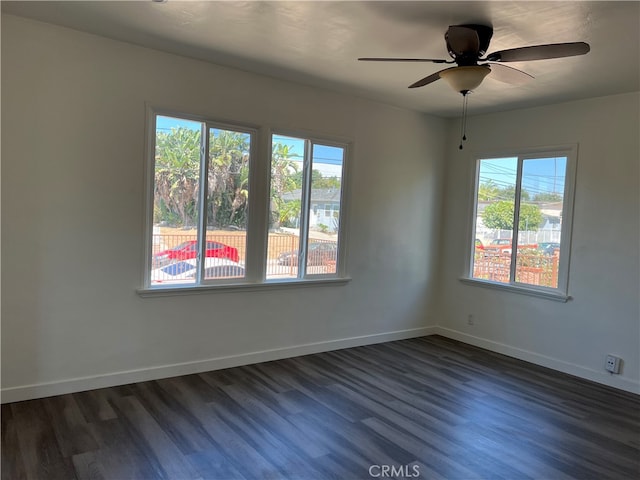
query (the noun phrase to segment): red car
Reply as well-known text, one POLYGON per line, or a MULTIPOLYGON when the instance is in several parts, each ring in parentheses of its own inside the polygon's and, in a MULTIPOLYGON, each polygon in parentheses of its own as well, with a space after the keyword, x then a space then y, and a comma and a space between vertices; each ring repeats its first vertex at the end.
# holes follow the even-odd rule
MULTIPOLYGON (((182 243, 175 247, 156 253, 153 257, 154 264, 165 264, 174 260, 183 260, 192 259, 197 257, 197 240, 190 240, 182 243)), ((214 241, 207 241, 206 250, 206 257, 228 258, 234 262, 239 262, 239 254, 236 248, 214 241)))

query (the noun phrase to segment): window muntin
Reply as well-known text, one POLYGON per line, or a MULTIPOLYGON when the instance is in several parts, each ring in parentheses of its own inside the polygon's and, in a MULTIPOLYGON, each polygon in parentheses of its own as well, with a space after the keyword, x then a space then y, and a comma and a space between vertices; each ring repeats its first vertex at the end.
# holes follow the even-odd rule
POLYGON ((573 147, 556 151, 538 152, 492 158, 482 158, 477 161, 477 174, 475 188, 474 233, 469 277, 473 279, 537 290, 566 293, 568 278, 568 253, 570 244, 573 179, 575 153, 573 147))
POLYGON ((301 281, 323 282, 344 279, 344 260, 338 254, 341 218, 338 213, 342 200, 342 183, 347 145, 296 136, 272 135, 272 151, 268 151, 258 139, 258 130, 210 121, 198 117, 150 110, 152 128, 149 139, 150 152, 148 165, 147 256, 143 287, 139 294, 188 291, 194 288, 224 286, 251 286, 257 284, 295 283, 301 281), (331 202, 316 198, 317 188, 332 190, 331 202), (331 207, 329 218, 324 217, 325 204, 331 207), (323 219, 328 225, 320 227, 323 219))
POLYGON ((331 204, 341 205, 343 168, 346 147, 326 144, 303 138, 273 135, 270 189, 270 232, 268 240, 267 279, 300 279, 316 275, 337 275, 339 222, 331 213, 331 204))

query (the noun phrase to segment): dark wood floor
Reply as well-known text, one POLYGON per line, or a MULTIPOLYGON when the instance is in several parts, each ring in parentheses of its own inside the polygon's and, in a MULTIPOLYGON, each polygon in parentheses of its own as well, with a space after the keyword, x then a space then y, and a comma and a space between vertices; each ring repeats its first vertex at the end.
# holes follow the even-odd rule
POLYGON ((308 479, 418 478, 423 479, 640 479, 640 397, 632 395, 436 336, 356 348, 200 374, 2 405, 2 479, 308 479))

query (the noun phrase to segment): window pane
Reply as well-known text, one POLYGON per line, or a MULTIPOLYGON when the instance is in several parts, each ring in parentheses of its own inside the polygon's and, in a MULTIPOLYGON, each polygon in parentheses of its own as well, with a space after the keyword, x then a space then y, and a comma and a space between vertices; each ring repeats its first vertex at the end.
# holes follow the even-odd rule
POLYGON ((567 157, 524 159, 522 171, 519 228, 516 264, 516 282, 558 288, 558 273, 561 224, 567 157))
POLYGON ((344 148, 314 144, 312 151, 312 162, 311 189, 309 211, 309 232, 307 262, 307 274, 335 274, 337 270, 337 246, 342 179, 342 168, 344 156, 344 148))
POLYGON ((505 283, 509 283, 512 242, 515 196, 517 173, 517 158, 499 158, 479 160, 479 174, 477 186, 477 204, 475 233, 474 260, 472 277, 505 283))
POLYGON ((270 211, 266 279, 281 278, 298 278, 298 262, 303 180, 303 167, 305 148, 305 140, 301 139, 273 134, 272 143, 271 177, 270 186, 270 211))
POLYGON ((200 176, 201 123, 187 120, 157 115, 156 120, 155 147, 154 185, 152 252, 152 268, 150 279, 151 285, 166 284, 186 284, 195 282, 195 277, 190 277, 196 268, 196 259, 198 248, 197 234, 198 216, 198 196, 200 176))
POLYGON ((244 277, 244 269, 246 254, 249 187, 249 174, 251 134, 215 128, 209 128, 208 185, 206 213, 207 227, 204 272, 204 280, 225 278, 244 277))

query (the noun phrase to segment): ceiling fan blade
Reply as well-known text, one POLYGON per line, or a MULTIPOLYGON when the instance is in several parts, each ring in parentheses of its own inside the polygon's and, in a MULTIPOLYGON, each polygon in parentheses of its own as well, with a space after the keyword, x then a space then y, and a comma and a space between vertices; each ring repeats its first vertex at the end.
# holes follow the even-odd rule
POLYGON ((424 86, 434 82, 440 79, 440 74, 446 70, 450 70, 458 67, 452 67, 445 69, 432 74, 419 80, 408 87, 409 88, 415 88, 424 86))
POLYGON ((445 35, 446 41, 452 52, 459 56, 471 54, 476 55, 479 53, 480 47, 480 40, 477 32, 470 28, 463 26, 450 26, 445 35))
POLYGON ((376 57, 362 57, 357 59, 360 61, 366 61, 389 62, 419 62, 442 63, 453 63, 452 61, 448 61, 443 59, 437 59, 415 58, 398 58, 376 57))
POLYGON ((517 48, 494 52, 488 55, 486 60, 496 62, 515 62, 559 58, 587 54, 590 50, 590 46, 584 42, 574 42, 570 43, 565 43, 541 45, 517 48))
POLYGON ((496 80, 506 83, 517 85, 525 84, 534 79, 533 76, 521 70, 498 63, 490 63, 491 72, 490 77, 496 80))

